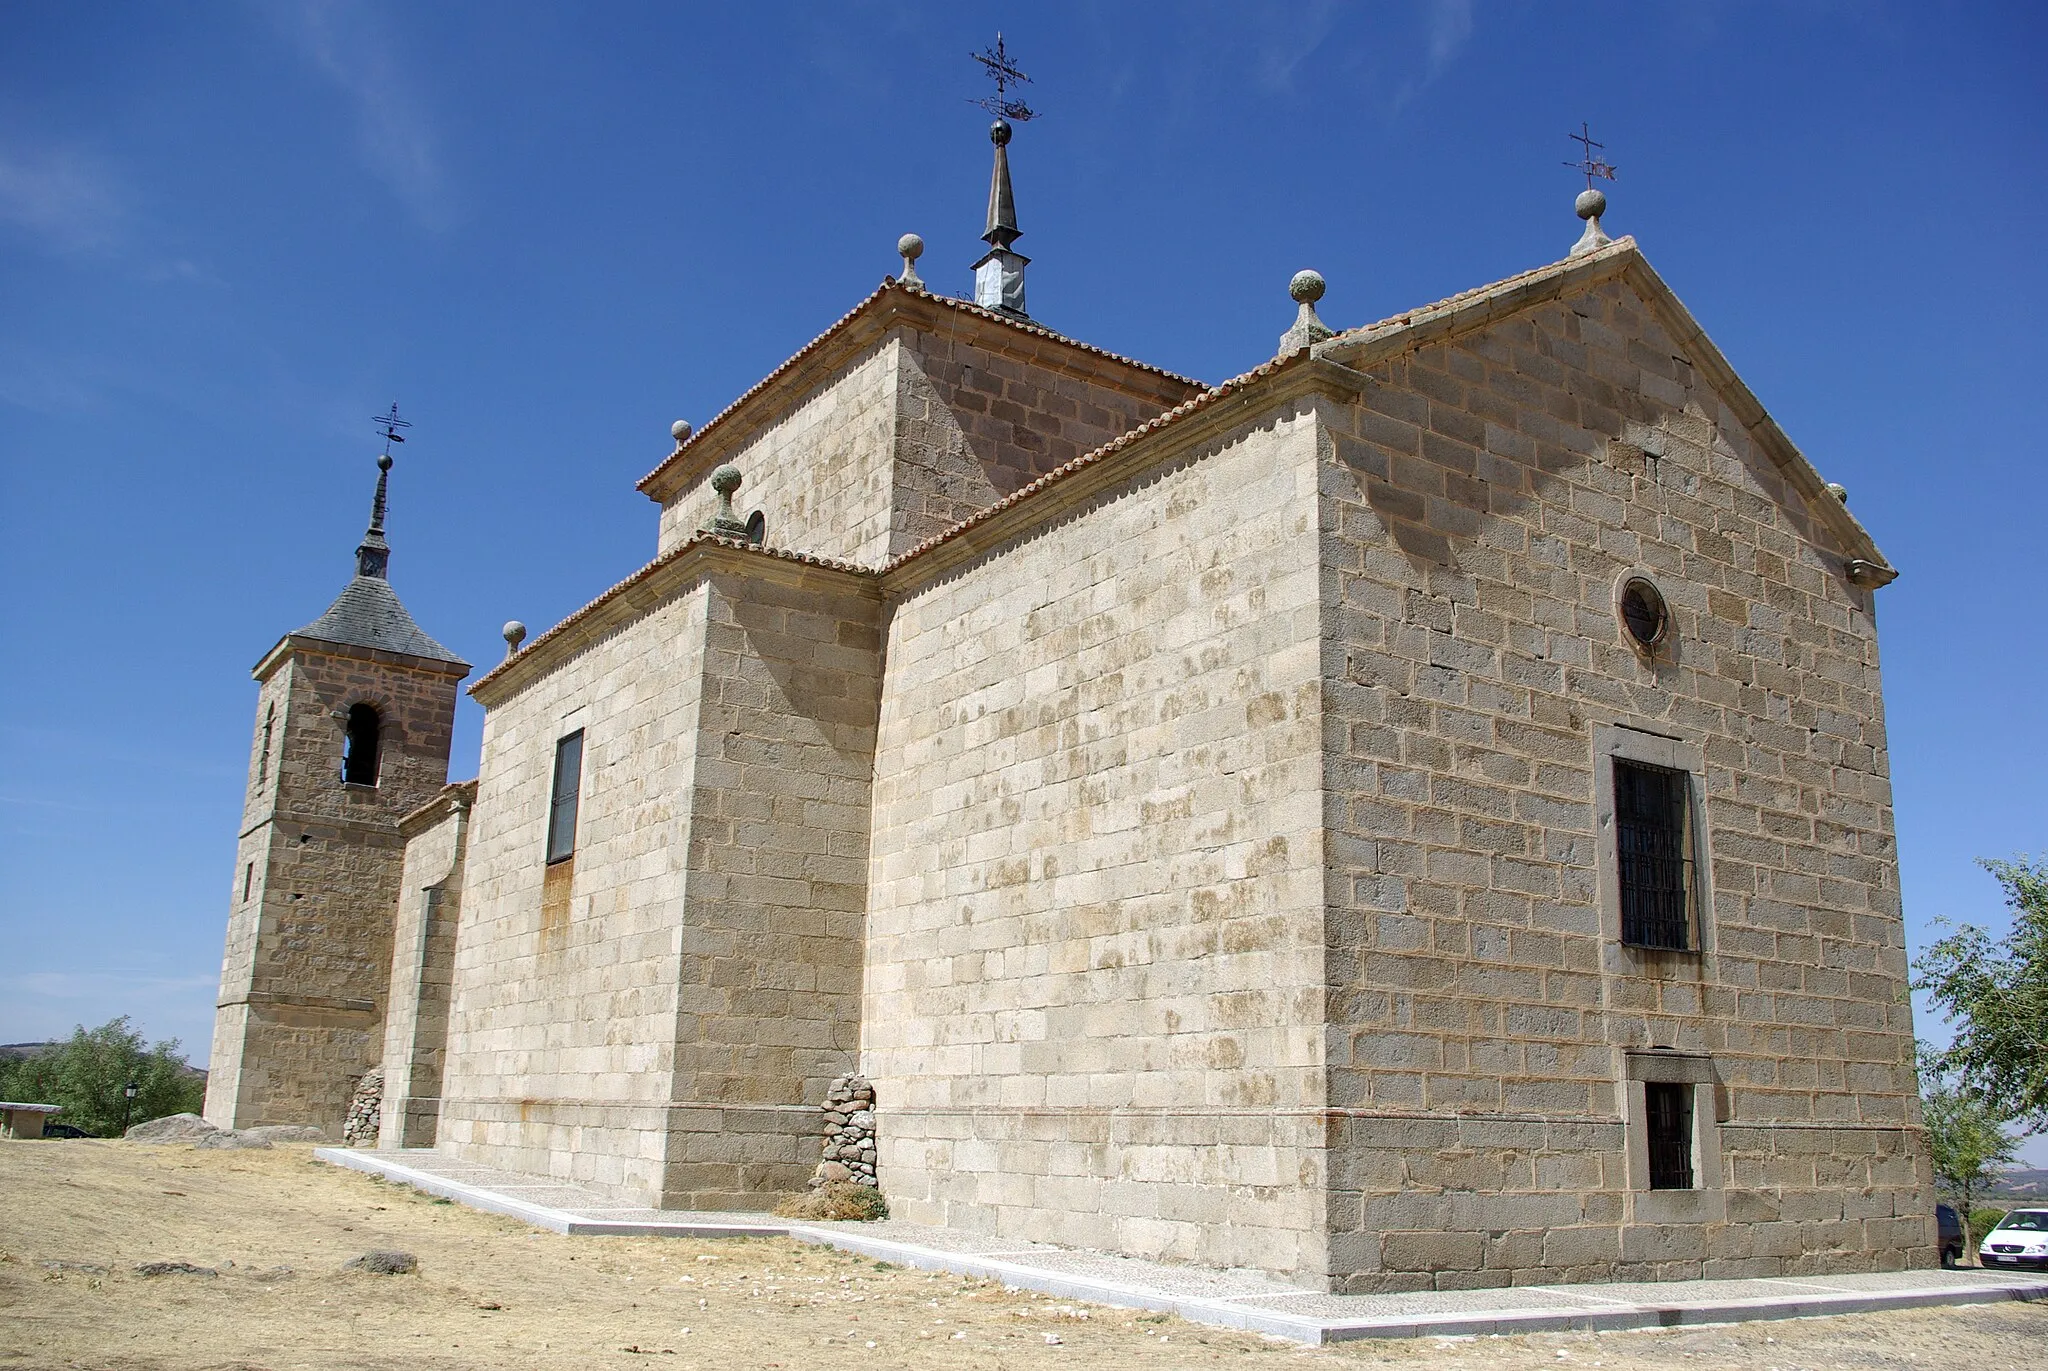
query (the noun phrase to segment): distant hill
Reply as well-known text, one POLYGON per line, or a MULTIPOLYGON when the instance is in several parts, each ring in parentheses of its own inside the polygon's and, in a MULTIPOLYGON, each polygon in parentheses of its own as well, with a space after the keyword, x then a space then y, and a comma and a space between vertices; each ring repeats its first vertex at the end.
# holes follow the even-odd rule
POLYGON ((2001 1174, 1996 1183, 1985 1191, 1986 1199, 2005 1201, 2048 1201, 2048 1169, 2022 1169, 2009 1170, 2001 1174))
MULTIPOLYGON (((31 1059, 42 1056, 63 1046, 63 1041, 59 1040, 50 1041, 0 1044, 0 1060, 12 1060, 31 1059)), ((206 1069, 195 1067, 188 1063, 181 1066, 179 1073, 182 1077, 204 1079, 209 1075, 206 1069)))

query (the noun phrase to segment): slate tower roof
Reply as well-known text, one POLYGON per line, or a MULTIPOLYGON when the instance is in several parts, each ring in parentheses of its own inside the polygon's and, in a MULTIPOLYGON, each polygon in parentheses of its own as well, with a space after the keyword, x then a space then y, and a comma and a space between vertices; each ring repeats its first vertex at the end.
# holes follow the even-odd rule
POLYGON ((357 574, 319 618, 289 636, 378 650, 463 666, 470 665, 420 630, 391 587, 387 576, 390 548, 384 537, 388 474, 393 459, 387 453, 379 458, 380 469, 369 528, 357 550, 357 574))

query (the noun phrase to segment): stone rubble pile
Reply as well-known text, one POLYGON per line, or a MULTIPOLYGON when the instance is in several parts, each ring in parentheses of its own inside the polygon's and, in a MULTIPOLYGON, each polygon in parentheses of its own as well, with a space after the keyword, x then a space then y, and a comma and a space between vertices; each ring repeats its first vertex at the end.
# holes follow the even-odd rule
POLYGON ((849 1182, 871 1186, 877 1186, 874 1088, 865 1078, 854 1072, 837 1078, 830 1087, 824 1107, 824 1135, 823 1159, 809 1183, 814 1190, 834 1182, 849 1182))
POLYGON ((361 1077, 350 1103, 344 1122, 343 1141, 348 1147, 375 1147, 379 1136, 383 1078, 381 1069, 373 1068, 361 1077))

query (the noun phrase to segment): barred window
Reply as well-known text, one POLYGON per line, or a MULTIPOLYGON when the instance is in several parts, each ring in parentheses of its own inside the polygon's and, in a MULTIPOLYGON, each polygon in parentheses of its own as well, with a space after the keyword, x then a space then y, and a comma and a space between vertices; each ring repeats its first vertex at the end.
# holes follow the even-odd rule
POLYGON ((1688 774, 1682 772, 1617 758, 1613 762, 1622 942, 1655 949, 1689 950, 1693 945, 1696 881, 1688 774))
POLYGON ((579 730, 558 741, 555 757, 546 844, 546 862, 551 864, 567 859, 574 854, 583 743, 583 732, 579 730))
POLYGON ((1694 1189, 1693 1148, 1693 1085, 1650 1081, 1644 1085, 1648 1135, 1650 1185, 1652 1189, 1694 1189))

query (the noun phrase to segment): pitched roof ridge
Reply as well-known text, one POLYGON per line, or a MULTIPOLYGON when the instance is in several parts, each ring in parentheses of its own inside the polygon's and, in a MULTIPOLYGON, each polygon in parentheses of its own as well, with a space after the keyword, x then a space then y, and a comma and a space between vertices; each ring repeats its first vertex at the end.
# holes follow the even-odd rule
POLYGON ((1318 345, 1319 349, 1336 349, 1347 343, 1353 343, 1410 326, 1417 320, 1455 309, 1474 300, 1568 269, 1621 256, 1638 249, 1633 236, 1625 235, 1596 251, 1543 264, 1492 282, 1466 289, 1443 298, 1358 327, 1341 331, 1318 345))
POLYGON ((1084 469, 1097 464, 1145 437, 1175 424, 1226 397, 1311 358, 1308 348, 1274 358, 1251 370, 1212 386, 1132 429, 1038 477, 997 502, 953 524, 885 562, 880 570, 883 575, 959 536, 1084 469))
POLYGON ((473 695, 512 665, 562 635, 635 586, 645 582, 698 547, 717 546, 783 561, 868 577, 877 575, 875 568, 797 550, 759 546, 745 540, 699 530, 667 552, 658 555, 575 610, 523 646, 472 683, 470 691, 473 695))
POLYGON ((1050 329, 1034 320, 1023 320, 960 298, 937 294, 922 286, 907 286, 891 277, 884 284, 892 284, 910 293, 968 314, 1003 324, 1013 329, 1055 341, 1089 354, 1103 358, 1183 384, 1206 389, 1206 383, 1146 362, 1093 345, 1050 329))
POLYGON ((910 285, 890 275, 877 288, 713 416, 635 484, 642 491, 676 464, 677 460, 756 397, 782 379, 893 290, 940 305, 1148 373, 1189 386, 1202 387, 1204 382, 1065 336, 1034 322, 1020 320, 963 300, 934 293, 921 285, 910 285))

